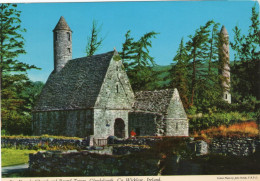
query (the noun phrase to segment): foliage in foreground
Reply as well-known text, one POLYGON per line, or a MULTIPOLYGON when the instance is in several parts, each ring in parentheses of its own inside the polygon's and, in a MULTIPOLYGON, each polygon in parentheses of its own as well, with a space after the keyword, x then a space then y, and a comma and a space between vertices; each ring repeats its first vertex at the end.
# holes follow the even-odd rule
POLYGON ((238 123, 228 126, 222 125, 218 127, 214 127, 199 131, 194 133, 194 137, 198 137, 200 136, 205 138, 222 137, 255 137, 259 135, 259 132, 258 125, 253 121, 250 122, 238 123))
POLYGON ((200 116, 198 115, 194 115, 190 118, 189 123, 190 132, 192 133, 196 131, 196 132, 214 127, 218 127, 222 125, 226 126, 231 125, 235 123, 239 123, 244 122, 250 120, 255 120, 254 118, 255 116, 247 113, 231 112, 229 113, 221 113, 205 114, 200 116))
POLYGON ((30 65, 19 60, 19 56, 26 53, 24 46, 25 44, 25 40, 22 34, 27 31, 21 25, 21 11, 18 10, 16 4, 0 4, 1 15, 0 18, 0 32, 0 76, 1 108, 2 128, 11 134, 21 134, 19 133, 27 134, 31 134, 31 115, 30 115, 33 102, 33 95, 30 95, 30 90, 33 86, 27 75, 27 71, 33 69, 39 69, 34 65, 30 65), (25 91, 29 94, 24 95, 25 91))
POLYGON ((14 165, 16 165, 28 163, 29 158, 29 154, 31 153, 35 153, 38 151, 32 150, 20 150, 11 148, 1 148, 2 167, 14 165))

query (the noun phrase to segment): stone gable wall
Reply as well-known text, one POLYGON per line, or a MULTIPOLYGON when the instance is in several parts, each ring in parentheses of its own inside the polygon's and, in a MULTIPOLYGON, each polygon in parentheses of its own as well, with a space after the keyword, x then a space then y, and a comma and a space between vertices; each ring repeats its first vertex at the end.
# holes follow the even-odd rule
POLYGON ((115 120, 118 118, 122 119, 124 121, 125 127, 125 138, 128 138, 128 110, 111 110, 99 109, 95 109, 94 116, 95 121, 94 126, 94 138, 103 138, 105 139, 109 137, 110 136, 114 135, 114 128, 115 120))
POLYGON ((131 88, 130 84, 122 64, 121 60, 114 60, 117 58, 113 58, 110 63, 103 83, 95 105, 94 116, 94 138, 106 138, 114 135, 114 125, 116 119, 123 119, 125 126, 124 133, 125 131, 125 138, 129 137, 128 136, 128 112, 132 109, 132 105, 134 102, 134 95, 131 88))
POLYGON ((166 125, 165 128, 166 126, 165 136, 188 136, 189 134, 189 127, 188 120, 186 119, 167 119, 164 121, 166 125))
POLYGON ((123 67, 121 60, 113 60, 116 58, 113 58, 110 62, 109 66, 107 70, 106 75, 103 81, 97 100, 95 104, 95 108, 115 109, 126 110, 131 110, 134 102, 134 94, 132 90, 131 86, 126 73, 123 67))

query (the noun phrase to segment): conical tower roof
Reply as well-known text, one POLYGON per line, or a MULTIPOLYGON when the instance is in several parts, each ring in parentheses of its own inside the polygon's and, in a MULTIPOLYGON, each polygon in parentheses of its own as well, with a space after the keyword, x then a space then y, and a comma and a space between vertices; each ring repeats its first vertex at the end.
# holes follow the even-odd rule
POLYGON ((60 30, 66 30, 71 31, 71 30, 63 16, 61 16, 59 21, 53 31, 60 30))
POLYGON ((221 33, 224 35, 228 35, 228 33, 224 25, 223 25, 221 29, 221 33))

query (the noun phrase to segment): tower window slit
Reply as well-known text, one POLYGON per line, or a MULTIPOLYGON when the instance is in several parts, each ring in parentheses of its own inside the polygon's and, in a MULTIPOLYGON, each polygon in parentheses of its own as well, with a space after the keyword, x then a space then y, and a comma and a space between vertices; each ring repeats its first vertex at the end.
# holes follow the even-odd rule
POLYGON ((68 31, 67 33, 68 41, 71 41, 70 33, 68 31))
POLYGON ((116 87, 116 92, 119 93, 119 88, 117 84, 116 87))
POLYGON ((68 49, 68 53, 71 53, 71 49, 69 47, 68 49))

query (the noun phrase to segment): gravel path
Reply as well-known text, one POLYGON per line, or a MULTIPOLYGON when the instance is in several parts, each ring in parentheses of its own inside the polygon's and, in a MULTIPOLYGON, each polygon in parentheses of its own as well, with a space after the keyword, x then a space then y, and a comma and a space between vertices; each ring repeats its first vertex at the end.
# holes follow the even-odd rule
POLYGON ((2 175, 10 174, 11 173, 15 173, 27 170, 29 166, 28 164, 21 164, 23 165, 18 165, 12 166, 2 167, 1 169, 2 175))

